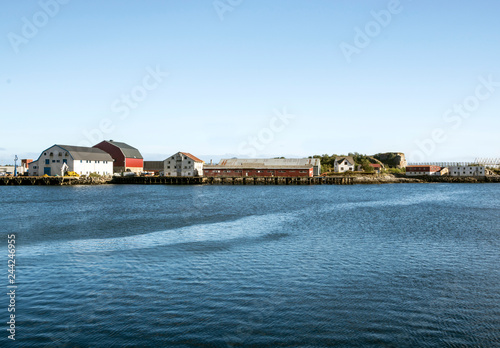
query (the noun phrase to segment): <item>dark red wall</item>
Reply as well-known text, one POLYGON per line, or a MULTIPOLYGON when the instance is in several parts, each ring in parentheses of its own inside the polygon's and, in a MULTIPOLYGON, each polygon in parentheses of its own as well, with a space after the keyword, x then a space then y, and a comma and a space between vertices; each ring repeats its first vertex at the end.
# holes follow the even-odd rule
POLYGON ((110 154, 111 156, 114 160, 114 167, 124 167, 125 165, 125 158, 123 154, 119 148, 107 142, 104 141, 100 143, 93 147, 98 148, 110 154))
POLYGON ((130 158, 126 158, 126 167, 143 167, 143 159, 130 158))
POLYGON ((209 169, 204 169, 204 176, 207 177, 313 177, 313 168, 308 169, 266 169, 252 170, 220 169, 215 170, 209 169), (301 173, 301 171, 306 171, 306 173, 301 173), (220 170, 220 173, 216 172, 220 170))

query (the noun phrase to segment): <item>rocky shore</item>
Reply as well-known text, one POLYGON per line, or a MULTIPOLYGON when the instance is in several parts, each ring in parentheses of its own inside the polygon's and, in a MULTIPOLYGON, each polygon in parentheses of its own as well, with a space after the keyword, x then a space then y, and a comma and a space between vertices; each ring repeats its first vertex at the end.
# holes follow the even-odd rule
POLYGON ((353 184, 382 184, 405 183, 500 183, 500 176, 474 177, 461 177, 439 176, 428 176, 408 177, 404 175, 380 174, 382 175, 353 175, 353 184))
POLYGON ((328 184, 333 185, 380 184, 417 183, 500 183, 500 176, 470 177, 430 176, 408 177, 402 174, 353 174, 349 175, 335 175, 327 177, 303 178, 229 178, 222 179, 220 178, 156 177, 82 177, 84 178, 75 177, 0 177, 0 185, 48 185, 55 186, 78 185, 132 184, 148 184, 192 185, 209 184, 224 184, 255 185, 259 184, 270 185, 321 185, 328 184))

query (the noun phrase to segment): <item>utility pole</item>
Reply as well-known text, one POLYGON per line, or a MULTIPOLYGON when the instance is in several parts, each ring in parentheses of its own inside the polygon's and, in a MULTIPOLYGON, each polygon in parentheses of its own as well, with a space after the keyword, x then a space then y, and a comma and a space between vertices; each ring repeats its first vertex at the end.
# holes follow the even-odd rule
POLYGON ((18 157, 16 154, 14 160, 15 161, 14 176, 15 178, 17 175, 17 163, 18 157))

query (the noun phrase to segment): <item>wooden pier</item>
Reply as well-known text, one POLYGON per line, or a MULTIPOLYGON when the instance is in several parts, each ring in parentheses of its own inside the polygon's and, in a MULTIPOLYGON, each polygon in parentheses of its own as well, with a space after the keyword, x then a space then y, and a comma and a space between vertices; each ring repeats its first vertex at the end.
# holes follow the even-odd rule
POLYGON ((131 176, 119 177, 117 176, 112 179, 110 183, 113 184, 140 184, 153 185, 157 184, 168 185, 198 185, 205 184, 207 178, 201 177, 179 177, 157 176, 144 177, 138 176, 131 176))
POLYGON ((211 177, 207 178, 207 184, 216 185, 353 185, 353 178, 345 176, 346 177, 211 177))
POLYGON ((54 186, 71 185, 87 185, 110 184, 160 185, 260 185, 353 185, 354 181, 353 177, 346 176, 340 177, 163 177, 159 176, 149 177, 132 176, 105 178, 88 178, 66 177, 29 177, 20 176, 16 177, 0 177, 0 185, 50 185, 54 186))
POLYGON ((18 176, 16 177, 0 177, 0 186, 7 185, 16 185, 14 186, 23 185, 39 185, 54 186, 71 185, 79 179, 75 177, 48 177, 18 176))

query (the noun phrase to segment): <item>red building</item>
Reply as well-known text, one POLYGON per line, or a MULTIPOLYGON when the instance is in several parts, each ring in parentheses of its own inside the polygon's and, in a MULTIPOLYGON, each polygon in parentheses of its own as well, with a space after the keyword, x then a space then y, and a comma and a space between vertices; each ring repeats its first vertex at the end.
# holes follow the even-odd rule
POLYGON ((272 167, 268 167, 264 166, 260 167, 225 166, 215 165, 206 165, 203 170, 204 176, 209 177, 313 177, 313 166, 294 166, 272 167))
POLYGON ((98 148, 110 154, 114 161, 113 166, 113 170, 115 173, 128 172, 134 172, 139 173, 143 171, 144 162, 141 153, 135 148, 125 143, 124 143, 111 140, 107 141, 103 141, 93 147, 98 148))
POLYGON ((380 164, 376 163, 375 164, 371 163, 368 165, 373 168, 376 173, 380 173, 382 169, 382 166, 380 164))
POLYGON ((408 176, 429 175, 441 175, 442 167, 433 165, 411 165, 406 167, 406 175, 408 176))

